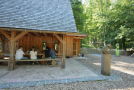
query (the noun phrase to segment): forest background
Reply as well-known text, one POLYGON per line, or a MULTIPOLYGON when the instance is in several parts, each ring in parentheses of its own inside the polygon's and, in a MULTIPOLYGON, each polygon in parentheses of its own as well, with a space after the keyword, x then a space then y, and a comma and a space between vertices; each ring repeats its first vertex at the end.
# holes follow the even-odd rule
POLYGON ((107 44, 111 44, 112 46, 112 48, 116 48, 116 44, 119 43, 120 49, 127 50, 134 50, 134 0, 81 0, 71 0, 74 16, 77 28, 80 33, 83 33, 87 35, 87 37, 86 38, 82 40, 82 47, 95 48, 101 48, 107 44))

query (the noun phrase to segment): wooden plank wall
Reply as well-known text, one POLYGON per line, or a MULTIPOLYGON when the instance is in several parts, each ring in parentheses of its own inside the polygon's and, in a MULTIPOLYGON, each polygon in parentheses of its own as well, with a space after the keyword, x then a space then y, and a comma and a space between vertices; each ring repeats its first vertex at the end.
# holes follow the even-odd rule
POLYGON ((77 55, 75 56, 79 55, 80 51, 80 39, 73 39, 73 55, 77 55))
POLYGON ((74 37, 72 36, 67 36, 66 39, 66 45, 67 43, 66 48, 66 56, 71 56, 78 55, 80 52, 80 39, 74 39, 74 37))
POLYGON ((19 40, 19 45, 17 46, 22 46, 24 49, 24 51, 30 50, 32 47, 36 47, 38 50, 39 51, 43 51, 42 46, 42 42, 46 42, 47 44, 47 46, 51 47, 49 48, 54 48, 54 41, 56 41, 56 38, 53 38, 53 36, 38 36, 26 35, 26 36, 19 40))
POLYGON ((81 43, 80 45, 80 39, 77 39, 76 47, 77 49, 77 55, 81 54, 80 53, 80 51, 81 45, 80 47, 81 43))
POLYGON ((67 36, 66 39, 66 56, 73 56, 73 37, 67 36))
MULTIPOLYGON (((20 40, 16 42, 16 49, 18 49, 20 45, 21 46, 22 46, 25 52, 30 50, 32 47, 36 47, 38 50, 39 51, 42 53, 43 51, 42 46, 42 42, 45 42, 43 41, 47 42, 47 46, 51 47, 49 48, 54 48, 54 44, 57 40, 59 44, 58 51, 57 55, 58 53, 58 55, 62 55, 63 52, 62 49, 63 51, 62 46, 63 46, 62 43, 61 43, 52 35, 40 36, 36 36, 29 34, 28 34, 26 35, 20 39, 20 40)), ((71 56, 78 55, 80 51, 80 39, 74 39, 74 37, 72 36, 67 36, 65 37, 66 43, 66 56, 71 56), (73 51, 74 53, 74 48, 73 44, 76 43, 76 47, 75 47, 77 51, 76 51, 74 55, 73 51)), ((9 51, 8 44, 8 40, 5 39, 3 43, 4 43, 4 49, 5 53, 8 53, 9 51)))
MULTIPOLYGON (((24 51, 30 50, 33 46, 35 47, 40 51, 42 51, 42 43, 43 41, 47 42, 47 46, 51 47, 49 48, 54 48, 54 42, 57 41, 59 41, 53 36, 37 36, 35 37, 33 36, 28 35, 19 40, 19 45, 17 46, 23 46, 24 47, 24 51)), ((80 52, 80 40, 78 39, 73 39, 73 37, 71 36, 67 36, 65 37, 66 43, 66 56, 71 56, 78 55, 80 52), (74 49, 73 45, 74 41, 76 44, 76 52, 77 53, 73 54, 73 49, 74 51, 73 47, 74 49)), ((58 55, 62 55, 62 43, 57 42, 59 43, 58 54, 58 55)))
POLYGON ((8 54, 9 54, 9 44, 8 46, 9 41, 2 35, 0 33, 0 37, 2 41, 2 48, 3 48, 2 52, 8 54))
MULTIPOLYGON (((27 34, 20 39, 16 42, 16 49, 18 49, 20 45, 21 46, 23 47, 25 52, 29 50, 33 47, 35 47, 39 50, 37 51, 42 51, 42 43, 43 41, 47 42, 47 43, 50 48, 54 48, 54 42, 57 41, 58 41, 56 37, 53 35, 56 33, 46 33, 32 32, 28 32, 28 34, 27 34)), ((73 36, 70 35, 70 36, 66 34, 66 39, 65 37, 66 43, 66 56, 71 56, 78 55, 80 52, 80 38, 81 40, 80 36, 75 36, 71 35, 73 36), (74 53, 74 44, 74 42, 76 46, 75 47, 76 48, 74 53)), ((4 45, 3 48, 4 53, 9 53, 9 40, 3 35, 1 34, 3 33, 0 33, 0 37, 2 37, 3 45, 4 45)), ((62 52, 63 48, 61 47, 63 47, 62 43, 58 42, 59 43, 58 54, 58 55, 62 55, 63 51, 62 52)), ((11 32, 10 31, 6 31, 7 35, 8 33, 10 37, 11 33, 10 35, 11 32)), ((16 33, 17 35, 21 33, 21 31, 16 31, 16 33)), ((62 39, 63 34, 58 34, 59 37, 60 35, 62 40, 63 38, 62 39)))

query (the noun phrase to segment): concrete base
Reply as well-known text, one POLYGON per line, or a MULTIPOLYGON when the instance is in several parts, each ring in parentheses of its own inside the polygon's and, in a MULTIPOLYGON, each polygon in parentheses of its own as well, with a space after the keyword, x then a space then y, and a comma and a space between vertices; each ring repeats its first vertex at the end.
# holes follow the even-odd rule
POLYGON ((25 65, 17 66, 15 70, 11 71, 8 71, 6 67, 0 66, 0 88, 4 88, 19 87, 33 86, 47 84, 61 83, 65 83, 81 81, 98 80, 102 80, 107 79, 101 76, 96 74, 89 69, 85 66, 83 65, 79 62, 75 60, 69 59, 70 60, 66 60, 66 68, 64 69, 59 68, 61 67, 53 67, 42 65, 25 65))

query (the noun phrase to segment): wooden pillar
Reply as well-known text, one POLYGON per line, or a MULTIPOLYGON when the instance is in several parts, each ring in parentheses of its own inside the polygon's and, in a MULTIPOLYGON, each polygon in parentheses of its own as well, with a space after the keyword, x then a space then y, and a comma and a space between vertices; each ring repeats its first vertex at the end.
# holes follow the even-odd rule
POLYGON ((10 54, 10 58, 8 62, 8 68, 9 70, 13 70, 15 67, 15 42, 16 44, 15 37, 15 32, 13 31, 11 31, 11 37, 9 43, 10 54))
POLYGON ((53 34, 60 42, 62 45, 62 55, 61 68, 65 68, 65 62, 66 50, 66 36, 64 34, 62 40, 57 34, 53 34))
POLYGON ((66 50, 66 38, 64 34, 63 36, 63 41, 62 45, 64 46, 62 46, 63 50, 62 48, 63 52, 62 57, 62 61, 61 68, 63 68, 64 70, 65 66, 65 62, 66 50))
POLYGON ((16 64, 15 59, 15 55, 16 41, 17 41, 29 32, 22 32, 19 34, 17 36, 15 31, 11 31, 11 36, 9 44, 10 54, 10 58, 8 62, 8 69, 11 70, 15 69, 15 62, 16 64))
POLYGON ((15 55, 16 41, 18 40, 28 33, 29 32, 22 32, 19 34, 17 36, 15 31, 11 31, 11 36, 5 31, 4 30, 0 30, 0 33, 4 35, 8 40, 9 42, 8 41, 10 52, 10 58, 8 62, 8 68, 9 70, 13 70, 15 67, 15 55))

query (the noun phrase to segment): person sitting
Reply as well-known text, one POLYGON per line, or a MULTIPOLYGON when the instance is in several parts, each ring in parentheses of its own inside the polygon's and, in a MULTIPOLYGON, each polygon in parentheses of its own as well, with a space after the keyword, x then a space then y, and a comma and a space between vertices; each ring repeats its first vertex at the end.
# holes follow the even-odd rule
POLYGON ((54 50, 52 49, 50 49, 50 57, 52 58, 56 58, 56 54, 54 50))
POLYGON ((50 57, 50 48, 48 47, 46 47, 45 53, 45 57, 48 58, 50 57))
POLYGON ((37 59, 37 50, 36 52, 35 48, 31 48, 33 49, 30 51, 30 59, 37 59))
POLYGON ((15 58, 16 60, 20 60, 23 59, 24 51, 23 53, 23 48, 22 47, 18 47, 20 48, 16 51, 15 58))
POLYGON ((56 53, 55 52, 52 48, 46 47, 45 54, 46 59, 47 58, 52 57, 50 58, 55 58, 56 57, 56 53))

